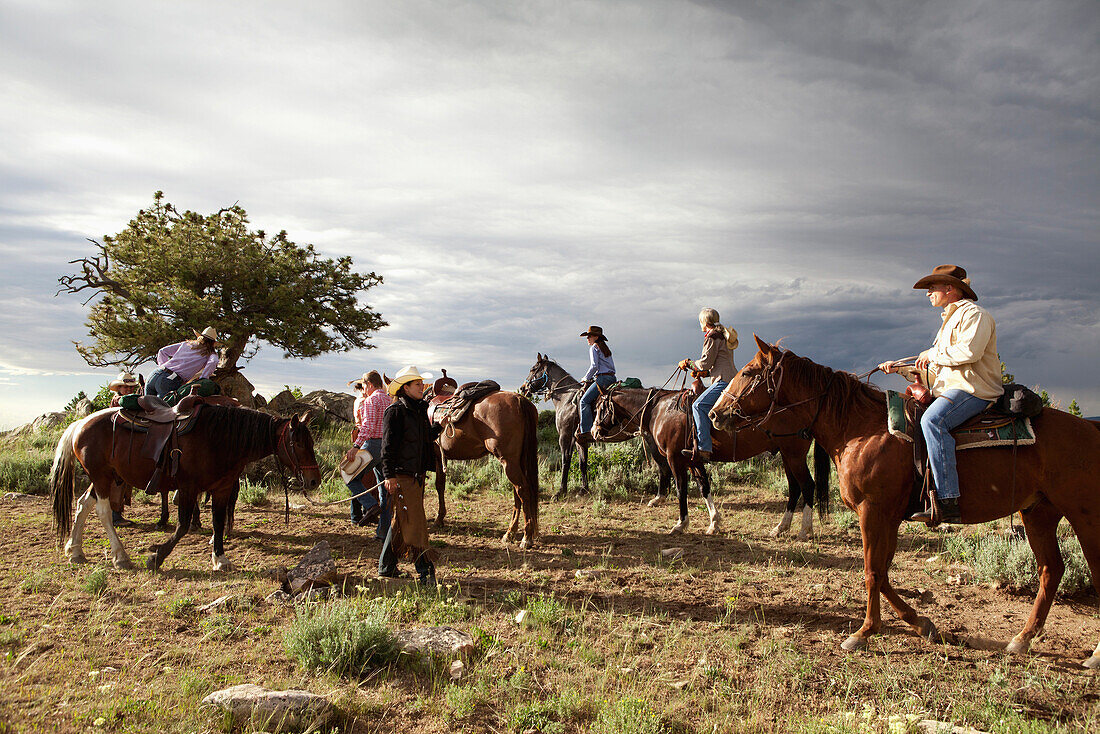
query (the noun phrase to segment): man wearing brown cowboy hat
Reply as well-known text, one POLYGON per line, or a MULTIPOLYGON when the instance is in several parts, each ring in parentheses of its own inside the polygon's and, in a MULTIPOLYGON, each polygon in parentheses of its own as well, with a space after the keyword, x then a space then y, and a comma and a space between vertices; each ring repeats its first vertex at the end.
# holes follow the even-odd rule
POLYGON ((913 289, 926 289, 931 306, 943 309, 943 322, 931 348, 920 353, 915 363, 915 373, 892 361, 879 364, 884 373, 900 372, 907 376, 917 375, 936 398, 921 417, 921 428, 926 441, 939 511, 934 519, 932 510, 916 513, 909 519, 930 523, 934 520, 946 522, 961 522, 958 500, 960 495, 955 452, 955 442, 950 431, 984 410, 1003 393, 994 318, 975 303, 977 297, 964 268, 948 264, 935 267, 932 273, 916 282, 913 289))
POLYGON ((379 560, 379 576, 398 577, 397 561, 401 555, 413 561, 422 585, 435 586, 434 550, 429 545, 427 524, 423 503, 426 472, 435 469, 434 441, 440 434, 442 426, 432 426, 427 416, 427 404, 423 399, 425 387, 424 380, 432 377, 411 365, 402 369, 392 380, 386 381, 386 390, 395 399, 383 414, 381 457, 385 494, 392 512, 392 519, 379 560))
POLYGON ((185 384, 199 378, 207 378, 214 372, 218 362, 217 346, 220 342, 217 332, 213 327, 207 327, 202 332, 194 331, 196 338, 166 346, 159 350, 156 360, 159 368, 150 375, 146 391, 161 399, 185 384))

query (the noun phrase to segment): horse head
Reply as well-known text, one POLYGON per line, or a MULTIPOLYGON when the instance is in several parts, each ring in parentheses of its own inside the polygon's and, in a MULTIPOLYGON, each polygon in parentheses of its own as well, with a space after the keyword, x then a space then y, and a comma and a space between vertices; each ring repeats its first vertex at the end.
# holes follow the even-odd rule
POLYGON ((563 377, 569 376, 564 369, 546 355, 537 352, 537 359, 530 369, 527 377, 517 392, 524 397, 533 398, 543 394, 549 397, 549 393, 561 383, 563 377))
POLYGON ((290 418, 279 421, 277 432, 276 456, 279 462, 291 471, 295 477, 301 481, 303 489, 307 491, 317 488, 322 480, 317 460, 315 456, 313 440, 309 429, 310 415, 306 413, 301 415, 295 415, 290 418))
POLYGON ((595 405, 592 433, 594 438, 601 440, 614 434, 623 429, 619 424, 622 419, 619 414, 621 410, 615 401, 612 393, 601 389, 595 405))
POLYGON ((783 357, 783 351, 753 335, 759 349, 754 358, 743 367, 724 390, 709 414, 712 424, 720 430, 735 431, 758 418, 766 418, 773 408, 777 399, 778 381, 782 379, 780 363, 783 357))

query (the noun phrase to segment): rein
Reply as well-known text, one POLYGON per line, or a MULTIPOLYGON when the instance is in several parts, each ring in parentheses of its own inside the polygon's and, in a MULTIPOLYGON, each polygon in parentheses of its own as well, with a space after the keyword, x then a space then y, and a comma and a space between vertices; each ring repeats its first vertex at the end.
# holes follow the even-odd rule
MULTIPOLYGON (((737 409, 738 397, 729 393, 729 386, 723 390, 723 395, 731 401, 731 413, 746 423, 740 428, 757 428, 770 438, 797 436, 807 440, 813 440, 812 430, 823 408, 824 398, 828 393, 836 377, 835 373, 831 374, 828 383, 820 394, 786 405, 779 405, 779 394, 785 374, 783 370, 783 361, 789 353, 785 353, 773 368, 758 375, 744 392, 752 391, 763 381, 771 400, 767 410, 762 416, 754 418, 747 417, 737 409), (774 433, 762 426, 775 415, 815 400, 819 402, 813 418, 807 426, 794 432, 774 433)), ((875 371, 877 367, 867 373, 867 377, 875 371)))
POLYGON ((289 458, 295 478, 304 486, 304 471, 308 469, 319 470, 318 464, 303 464, 297 458, 293 433, 291 429, 291 421, 287 420, 277 431, 275 451, 276 461, 284 488, 285 512, 285 522, 289 525, 289 483, 283 471, 283 462, 279 461, 278 454, 281 447, 289 458))
MULTIPOLYGON (((628 426, 635 418, 640 418, 638 425, 638 429, 633 435, 636 437, 644 434, 645 412, 651 401, 658 391, 664 389, 674 378, 681 368, 677 367, 665 382, 660 388, 650 388, 646 399, 640 409, 628 418, 625 422, 628 426)), ((602 398, 611 400, 610 391, 602 398)), ((624 422, 618 422, 611 427, 616 428, 624 422)), ((685 381, 686 379, 686 370, 685 372, 685 381)))

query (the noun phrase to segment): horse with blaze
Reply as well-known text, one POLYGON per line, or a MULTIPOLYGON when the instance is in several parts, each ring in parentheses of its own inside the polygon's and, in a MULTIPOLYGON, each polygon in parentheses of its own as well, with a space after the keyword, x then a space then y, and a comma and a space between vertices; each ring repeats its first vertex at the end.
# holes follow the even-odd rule
MULTIPOLYGON (((844 650, 860 649, 881 627, 880 595, 885 597, 899 617, 923 637, 937 639, 936 626, 908 605, 890 583, 888 573, 897 545, 899 527, 906 517, 913 485, 912 445, 888 433, 885 393, 850 374, 833 370, 757 339, 758 354, 736 375, 710 413, 715 425, 734 430, 750 425, 776 432, 808 431, 834 457, 844 503, 857 514, 862 532, 867 610, 862 627, 843 642, 844 650)), ((1074 529, 1091 572, 1094 588, 1100 589, 1100 424, 1048 407, 1031 421, 1038 441, 1013 452, 1002 448, 974 448, 958 453, 957 465, 961 487, 960 508, 963 523, 983 523, 1020 512, 1038 567, 1039 589, 1026 625, 1007 645, 1008 652, 1024 653, 1043 628, 1065 568, 1055 529, 1064 516, 1074 529)), ((1090 668, 1100 667, 1100 644, 1083 665, 1090 668)))

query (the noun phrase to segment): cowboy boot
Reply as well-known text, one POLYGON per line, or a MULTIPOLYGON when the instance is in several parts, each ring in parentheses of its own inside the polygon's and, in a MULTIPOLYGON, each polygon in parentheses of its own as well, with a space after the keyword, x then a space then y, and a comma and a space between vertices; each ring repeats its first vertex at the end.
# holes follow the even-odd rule
POLYGON ((935 507, 927 508, 910 516, 908 520, 924 522, 930 526, 934 526, 944 522, 951 523, 958 523, 962 522, 957 498, 935 498, 935 507))

